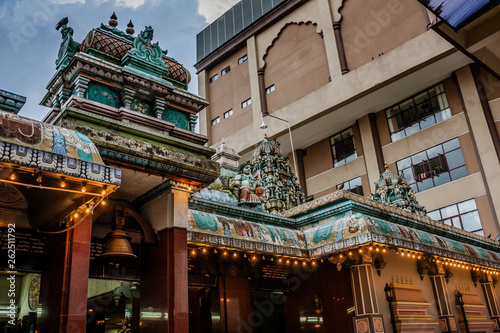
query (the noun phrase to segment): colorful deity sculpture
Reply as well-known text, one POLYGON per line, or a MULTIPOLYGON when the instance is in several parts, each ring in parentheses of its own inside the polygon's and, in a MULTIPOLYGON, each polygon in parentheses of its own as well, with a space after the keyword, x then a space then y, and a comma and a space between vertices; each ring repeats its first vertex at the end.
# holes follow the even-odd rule
POLYGON ((252 168, 250 164, 246 164, 243 168, 241 173, 235 177, 234 188, 239 190, 239 204, 243 204, 251 206, 254 206, 261 203, 261 197, 263 200, 263 196, 266 190, 262 187, 262 183, 258 180, 251 174, 252 168))
POLYGON ((269 140, 266 135, 264 139, 254 150, 252 164, 253 175, 260 180, 265 190, 263 203, 265 211, 271 213, 278 213, 296 206, 305 202, 303 193, 297 178, 293 172, 288 161, 283 157, 279 142, 275 140, 269 140))
POLYGON ((413 189, 408 184, 403 173, 399 175, 394 172, 388 170, 388 167, 386 163, 385 168, 386 168, 385 172, 380 175, 379 181, 374 183, 375 187, 375 193, 371 194, 371 199, 397 207, 419 215, 426 215, 426 209, 418 203, 413 189))

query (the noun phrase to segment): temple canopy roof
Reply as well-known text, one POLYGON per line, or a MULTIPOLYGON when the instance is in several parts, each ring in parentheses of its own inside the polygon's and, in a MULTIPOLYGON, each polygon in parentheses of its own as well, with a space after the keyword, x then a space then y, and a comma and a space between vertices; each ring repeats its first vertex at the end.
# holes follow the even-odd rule
POLYGON ((377 245, 387 250, 404 254, 424 254, 431 258, 444 258, 500 269, 500 247, 498 242, 433 220, 422 214, 417 214, 400 206, 384 203, 341 190, 290 209, 280 214, 269 214, 234 205, 228 197, 228 193, 207 189, 193 196, 190 207, 188 240, 193 243, 213 246, 309 259, 314 259, 338 256, 340 252, 353 257, 358 256, 357 251, 350 250, 363 246, 377 245))
POLYGON ((90 212, 91 208, 116 189, 121 184, 121 170, 104 165, 96 146, 84 135, 78 132, 26 118, 0 110, 0 182, 5 185, 0 188, 0 222, 12 221, 22 226, 22 222, 28 222, 37 229, 43 230, 65 228, 76 222, 75 216, 81 217, 90 212))

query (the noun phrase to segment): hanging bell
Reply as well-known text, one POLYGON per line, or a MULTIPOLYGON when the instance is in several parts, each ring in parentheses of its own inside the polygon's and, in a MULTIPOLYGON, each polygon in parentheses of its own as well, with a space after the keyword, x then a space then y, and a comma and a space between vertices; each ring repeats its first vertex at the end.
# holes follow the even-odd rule
POLYGON ((100 260, 117 265, 124 264, 130 262, 136 261, 138 258, 133 252, 130 242, 131 238, 126 232, 122 230, 124 225, 124 218, 117 218, 115 229, 108 233, 105 238, 105 243, 103 251, 99 258, 100 260))

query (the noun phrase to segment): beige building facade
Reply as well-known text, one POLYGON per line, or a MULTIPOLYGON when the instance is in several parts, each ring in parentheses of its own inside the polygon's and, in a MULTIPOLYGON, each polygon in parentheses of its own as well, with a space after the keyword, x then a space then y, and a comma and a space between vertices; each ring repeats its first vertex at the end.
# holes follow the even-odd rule
POLYGON ((500 83, 498 76, 482 68, 428 27, 435 17, 418 2, 413 0, 370 1, 354 0, 293 0, 280 2, 262 1, 273 5, 260 16, 255 14, 251 20, 245 20, 245 2, 239 3, 198 35, 198 69, 199 94, 210 102, 209 106, 200 113, 200 132, 210 138, 209 145, 216 148, 222 139, 242 156, 241 161, 250 160, 253 148, 263 137, 278 138, 293 163, 287 121, 290 125, 301 183, 308 198, 316 199, 335 191, 339 186, 365 196, 370 196, 386 162, 390 170, 403 174, 417 194, 417 198, 432 218, 465 230, 493 238, 500 236, 500 189, 497 185, 500 177, 499 151, 500 83), (236 27, 240 6, 243 11, 243 28, 230 34, 229 16, 236 27), (266 130, 259 128, 264 121, 268 126, 266 130))

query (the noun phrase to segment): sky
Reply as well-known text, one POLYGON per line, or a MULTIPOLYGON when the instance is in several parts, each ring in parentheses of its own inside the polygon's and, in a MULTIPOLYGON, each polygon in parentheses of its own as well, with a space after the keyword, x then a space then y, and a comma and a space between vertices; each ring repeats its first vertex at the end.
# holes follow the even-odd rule
POLYGON ((19 114, 26 117, 40 120, 48 113, 49 109, 39 104, 46 93, 46 85, 55 73, 55 64, 61 39, 61 33, 55 30, 55 25, 63 17, 69 17, 69 26, 74 29, 74 40, 81 43, 89 31, 102 23, 107 24, 112 13, 116 12, 118 19, 118 29, 124 31, 128 22, 132 19, 136 35, 148 24, 154 28, 153 42, 159 42, 160 48, 168 50, 168 55, 183 64, 190 71, 192 79, 188 89, 197 94, 197 78, 194 66, 196 62, 196 34, 202 30, 232 6, 237 0, 16 0, 0 0, 0 88, 26 97, 27 101, 19 114))

